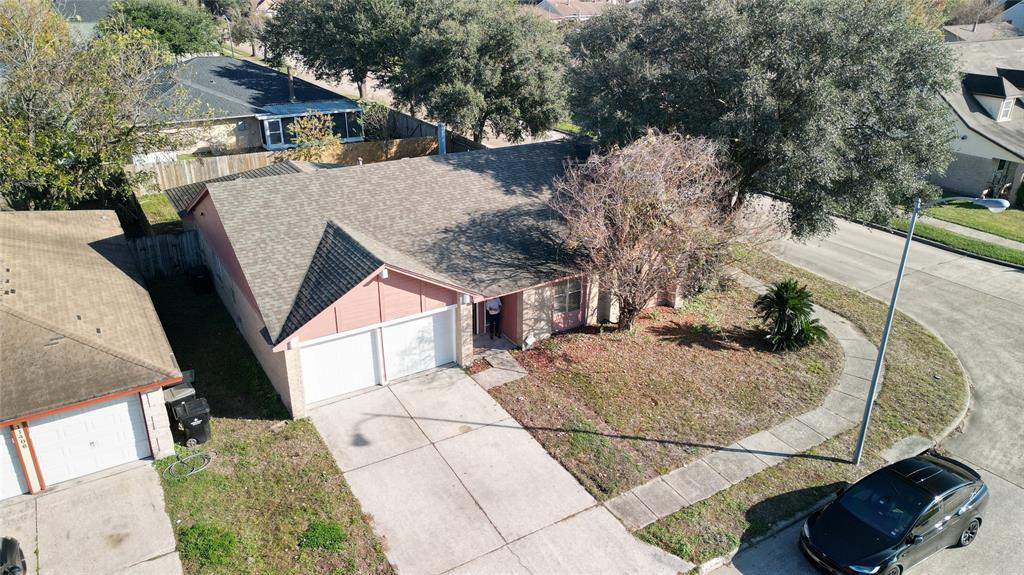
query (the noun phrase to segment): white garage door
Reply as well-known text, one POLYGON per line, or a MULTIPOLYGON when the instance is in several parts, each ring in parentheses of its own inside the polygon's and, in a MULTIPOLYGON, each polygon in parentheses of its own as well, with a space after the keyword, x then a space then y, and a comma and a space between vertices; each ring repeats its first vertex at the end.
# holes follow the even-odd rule
POLYGON ((4 427, 0 432, 0 441, 2 445, 0 449, 0 500, 28 492, 28 488, 24 478, 20 460, 17 454, 9 427, 4 427))
POLYGON ((127 396, 30 421, 29 432, 44 481, 48 486, 115 466, 147 457, 151 455, 146 428, 139 397, 135 393, 127 396))
POLYGON ((301 368, 306 404, 313 404, 352 391, 374 385, 379 382, 377 364, 377 347, 378 331, 374 329, 345 337, 305 346, 300 349, 301 368))
POLYGON ((385 365, 388 379, 392 380, 451 362, 455 360, 455 329, 454 308, 446 308, 440 312, 404 322, 387 325, 382 328, 382 334, 385 365))

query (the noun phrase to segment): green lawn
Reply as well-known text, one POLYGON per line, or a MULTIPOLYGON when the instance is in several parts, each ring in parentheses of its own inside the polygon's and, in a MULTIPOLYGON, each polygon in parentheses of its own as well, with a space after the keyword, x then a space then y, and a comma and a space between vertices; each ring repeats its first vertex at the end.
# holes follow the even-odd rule
POLYGON ((183 229, 182 223, 175 208, 164 193, 152 193, 138 196, 138 201, 154 233, 174 233, 183 229))
POLYGON ((1000 213, 992 213, 986 208, 963 202, 955 202, 934 207, 927 210, 927 214, 932 217, 1020 242, 1024 242, 1024 209, 1012 208, 1000 213))
MULTIPOLYGON (((887 353, 885 381, 878 397, 864 457, 859 468, 847 463, 853 452, 857 428, 840 435, 807 452, 814 457, 797 457, 763 471, 728 489, 652 524, 636 533, 643 539, 697 564, 727 552, 742 542, 767 533, 772 526, 805 511, 841 486, 854 481, 884 464, 878 453, 900 439, 911 435, 936 436, 958 415, 965 400, 964 375, 954 354, 930 332, 904 314, 898 312, 887 353)), ((887 305, 862 293, 790 265, 760 251, 743 249, 738 251, 740 268, 768 283, 795 277, 814 293, 816 302, 850 319, 875 343, 879 342, 887 305)))
POLYGON ((580 127, 570 121, 563 121, 555 124, 554 129, 560 131, 568 133, 575 136, 580 134, 582 130, 580 127))
MULTIPOLYGON (((266 377, 216 295, 194 295, 184 278, 173 278, 151 286, 150 292, 181 368, 196 368, 196 393, 208 399, 212 413, 213 440, 197 448, 216 454, 208 469, 182 480, 162 478, 167 509, 174 525, 186 575, 348 573, 393 575, 393 570, 360 507, 315 428, 308 420, 291 421, 266 377)), ((168 457, 156 463, 161 473, 174 459, 168 457)))
MULTIPOLYGON (((983 256, 1018 265, 1024 265, 1024 251, 1006 247, 970 237, 961 235, 942 228, 918 222, 915 228, 915 235, 924 238, 977 255, 983 256)), ((908 228, 908 220, 899 219, 892 222, 893 227, 905 232, 908 228)))
POLYGON ((490 390, 492 395, 595 497, 602 501, 706 455, 710 446, 724 446, 818 406, 840 375, 843 355, 837 341, 830 339, 792 353, 774 353, 766 345, 761 323, 753 309, 756 293, 735 284, 691 299, 680 309, 661 307, 646 311, 629 332, 589 329, 554 336, 533 349, 515 354, 530 376, 490 390))

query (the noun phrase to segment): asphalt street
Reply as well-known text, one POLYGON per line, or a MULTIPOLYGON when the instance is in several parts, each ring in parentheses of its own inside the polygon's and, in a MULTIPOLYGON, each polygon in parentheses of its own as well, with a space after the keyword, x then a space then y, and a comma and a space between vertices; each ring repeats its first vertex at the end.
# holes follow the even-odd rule
MULTIPOLYGON (((1024 272, 979 261, 914 242, 897 307, 939 335, 960 358, 973 385, 973 402, 963 433, 954 433, 942 443, 951 454, 979 470, 991 488, 991 499, 980 536, 970 548, 942 551, 909 572, 913 574, 959 575, 990 574, 1024 575, 1024 272)), ((784 260, 835 281, 854 287, 887 302, 890 297, 904 238, 840 220, 838 232, 826 239, 807 242, 781 241, 771 249, 784 260)), ((798 525, 736 555, 731 563, 713 572, 717 575, 815 574, 797 549, 798 525)))

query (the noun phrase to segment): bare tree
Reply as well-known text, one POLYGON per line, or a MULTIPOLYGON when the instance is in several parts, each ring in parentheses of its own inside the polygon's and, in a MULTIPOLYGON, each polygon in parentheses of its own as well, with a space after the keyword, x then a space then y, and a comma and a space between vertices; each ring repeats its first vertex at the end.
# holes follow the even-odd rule
POLYGON ((593 155, 585 162, 571 165, 558 183, 550 204, 565 220, 565 239, 569 248, 579 251, 589 272, 598 276, 619 306, 619 328, 631 329, 637 316, 659 293, 680 290, 687 295, 701 291, 714 283, 728 254, 729 245, 740 233, 736 213, 728 208, 733 193, 732 179, 722 166, 719 147, 708 139, 650 132, 627 147, 593 155))
POLYGON ((286 155, 290 159, 313 162, 330 161, 335 157, 342 147, 341 139, 334 131, 333 117, 327 114, 317 113, 312 113, 305 116, 296 118, 289 126, 288 130, 296 147, 288 151, 286 155))

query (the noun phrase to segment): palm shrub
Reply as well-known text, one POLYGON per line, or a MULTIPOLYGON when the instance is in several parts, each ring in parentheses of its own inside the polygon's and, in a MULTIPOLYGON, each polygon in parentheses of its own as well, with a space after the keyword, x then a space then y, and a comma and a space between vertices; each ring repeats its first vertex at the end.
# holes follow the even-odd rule
POLYGON ((772 285, 765 294, 758 297, 755 303, 755 309, 768 327, 766 338, 774 351, 785 350, 795 350, 827 338, 827 332, 819 323, 817 319, 812 318, 812 293, 792 278, 772 285))

